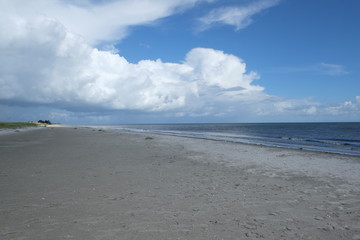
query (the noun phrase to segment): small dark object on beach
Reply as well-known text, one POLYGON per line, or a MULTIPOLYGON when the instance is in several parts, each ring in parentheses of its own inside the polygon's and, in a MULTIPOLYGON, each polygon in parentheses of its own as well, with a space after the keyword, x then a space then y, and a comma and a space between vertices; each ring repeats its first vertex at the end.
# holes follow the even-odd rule
POLYGON ((145 140, 153 140, 155 138, 151 137, 145 137, 145 140))

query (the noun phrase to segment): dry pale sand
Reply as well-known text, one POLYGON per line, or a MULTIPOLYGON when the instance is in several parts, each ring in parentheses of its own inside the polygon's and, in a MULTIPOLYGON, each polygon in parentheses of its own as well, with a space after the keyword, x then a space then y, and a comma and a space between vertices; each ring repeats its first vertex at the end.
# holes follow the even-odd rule
POLYGON ((202 239, 206 240, 267 239, 360 239, 360 159, 355 157, 247 145, 226 143, 196 139, 115 131, 103 131, 87 128, 64 127, 60 128, 45 128, 34 131, 18 132, 0 136, 0 240, 27 239, 39 240, 72 239, 112 239, 202 239))

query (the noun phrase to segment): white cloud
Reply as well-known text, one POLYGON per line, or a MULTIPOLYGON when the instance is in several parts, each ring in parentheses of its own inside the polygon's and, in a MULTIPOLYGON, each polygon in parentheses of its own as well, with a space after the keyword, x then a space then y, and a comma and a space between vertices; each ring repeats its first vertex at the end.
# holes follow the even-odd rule
POLYGON ((317 113, 317 108, 314 106, 312 106, 306 109, 304 109, 304 113, 308 114, 309 115, 313 115, 317 113))
POLYGON ((333 76, 345 75, 348 74, 348 73, 343 65, 334 64, 324 63, 320 63, 319 65, 319 69, 318 69, 321 74, 323 74, 333 76))
MULTIPOLYGON (((169 16, 182 10, 191 7, 198 2, 207 1, 205 0, 136 0, 125 0, 103 1, 100 3, 95 3, 86 0, 78 1, 52 0, 33 0, 29 1, 19 0, 2 0, 0 3, 0 15, 6 15, 10 12, 15 12, 27 19, 37 18, 39 16, 50 18, 62 23, 68 30, 81 36, 90 44, 93 45, 102 42, 111 42, 120 40, 126 37, 131 26, 155 24, 154 23, 159 19, 169 16)), ((18 22, 19 25, 24 19, 18 22)))
POLYGON ((276 72, 287 73, 296 73, 300 72, 317 74, 322 75, 335 76, 339 76, 349 74, 348 70, 347 72, 345 66, 337 64, 333 64, 327 63, 321 62, 323 63, 318 63, 310 65, 304 66, 280 67, 282 68, 275 69, 276 72))
POLYGON ((360 114, 360 96, 356 96, 355 99, 355 101, 346 101, 343 103, 330 106, 326 107, 325 109, 325 113, 328 114, 336 116, 345 116, 349 115, 349 116, 353 115, 357 115, 358 118, 360 114))
POLYGON ((257 74, 253 71, 246 75, 246 64, 242 60, 237 57, 232 55, 224 54, 223 52, 206 49, 199 48, 194 50, 187 54, 186 60, 186 64, 190 66, 194 69, 195 78, 201 81, 205 84, 211 86, 216 86, 224 89, 235 88, 237 87, 247 91, 259 91, 263 90, 263 88, 256 86, 251 85, 252 81, 258 78, 257 74))
POLYGON ((317 114, 319 106, 321 109, 321 104, 312 100, 306 99, 288 99, 275 96, 267 96, 265 99, 254 102, 254 111, 257 115, 266 116, 280 116, 283 118, 288 118, 297 117, 301 116, 305 118, 312 115, 317 114))
POLYGON ((218 8, 213 10, 205 16, 199 19, 201 26, 200 30, 205 30, 214 26, 215 24, 230 25, 234 26, 238 30, 245 28, 250 25, 253 21, 252 17, 268 8, 272 7, 278 4, 281 0, 257 0, 246 6, 226 7, 218 8))
POLYGON ((6 32, 4 28, 13 29, 0 37, 0 100, 21 103, 45 104, 51 106, 59 106, 65 109, 81 109, 88 107, 122 110, 136 110, 152 112, 167 111, 188 112, 215 112, 219 110, 214 107, 210 108, 206 106, 221 103, 252 99, 256 95, 262 95, 263 88, 252 84, 253 80, 259 78, 255 72, 246 73, 246 64, 238 57, 211 49, 197 48, 190 51, 187 55, 183 63, 165 63, 160 60, 155 61, 143 60, 136 64, 131 64, 124 58, 112 52, 100 51, 87 45, 82 38, 69 31, 61 24, 55 20, 43 17, 33 18, 29 20, 22 16, 10 15, 1 17, 0 32, 6 32))

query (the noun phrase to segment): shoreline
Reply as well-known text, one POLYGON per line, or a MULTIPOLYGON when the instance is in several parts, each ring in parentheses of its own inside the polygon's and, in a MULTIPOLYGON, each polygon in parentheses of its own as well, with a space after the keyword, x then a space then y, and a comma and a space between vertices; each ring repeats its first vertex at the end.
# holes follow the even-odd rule
POLYGON ((165 135, 161 134, 151 133, 146 135, 162 136, 172 138, 179 138, 176 143, 185 145, 186 147, 195 151, 204 152, 208 151, 212 152, 215 156, 208 156, 208 161, 225 165, 230 167, 235 166, 241 167, 241 166, 254 164, 260 167, 265 167, 270 171, 277 171, 281 172, 288 171, 292 171, 295 173, 305 174, 316 177, 316 174, 321 174, 321 176, 334 177, 334 176, 346 181, 352 181, 360 184, 360 157, 358 156, 329 152, 324 152, 312 150, 300 149, 274 146, 270 146, 258 144, 230 142, 218 140, 178 136, 165 135), (236 154, 240 152, 243 155, 240 161, 236 154), (326 167, 322 161, 327 161, 326 167), (181 140, 186 137, 188 141, 181 140), (224 158, 219 162, 219 158, 224 158))
POLYGON ((289 149, 297 149, 325 153, 330 153, 351 156, 360 157, 360 152, 358 148, 357 140, 345 140, 329 138, 330 139, 322 138, 315 138, 303 136, 304 137, 294 137, 290 135, 278 136, 272 136, 251 135, 240 135, 236 134, 234 135, 223 132, 219 134, 215 132, 207 132, 197 131, 193 132, 189 130, 190 132, 173 129, 167 129, 169 130, 153 128, 150 126, 155 126, 157 124, 142 128, 124 127, 114 125, 92 126, 96 128, 101 127, 110 130, 120 130, 135 132, 152 133, 156 134, 191 138, 209 140, 220 141, 261 146, 273 147, 289 149))
POLYGON ((360 184, 360 156, 329 152, 324 152, 313 150, 290 148, 279 146, 270 146, 259 144, 236 142, 186 136, 175 135, 159 133, 107 128, 82 126, 80 125, 75 128, 85 128, 118 133, 125 133, 137 135, 145 135, 153 138, 157 138, 163 143, 171 142, 182 145, 187 148, 193 151, 204 152, 212 151, 215 156, 208 155, 207 161, 210 161, 228 166, 233 166, 256 165, 264 167, 269 171, 280 172, 292 171, 292 172, 316 177, 319 174, 326 177, 337 177, 342 180, 349 181, 360 184), (241 161, 237 158, 236 152, 240 152, 244 155, 241 161), (326 167, 322 161, 327 161, 326 167), (267 158, 262 158, 262 154, 267 158), (286 156, 292 156, 290 159, 286 156))
MULTIPOLYGON (((231 141, 220 139, 215 139, 203 137, 199 137, 183 135, 171 134, 164 133, 148 132, 149 133, 143 132, 145 134, 150 134, 166 136, 184 138, 195 139, 209 141, 220 142, 234 144, 240 144, 254 146, 265 147, 274 148, 278 148, 286 150, 293 150, 297 151, 298 150, 317 153, 324 154, 332 154, 341 156, 359 158, 360 161, 360 155, 356 155, 348 153, 345 153, 326 151, 312 149, 308 149, 300 147, 291 147, 272 145, 268 144, 256 143, 251 143, 243 142, 231 141)), ((136 133, 142 133, 139 131, 116 129, 112 129, 110 130, 118 131, 122 131, 136 133)))
POLYGON ((106 130, 76 126, 64 126, 60 128, 45 128, 41 131, 26 131, 8 135, 0 135, 0 187, 1 191, 0 212, 0 235, 2 239, 142 239, 294 239, 360 239, 360 186, 358 158, 306 151, 195 139, 146 133, 106 130))

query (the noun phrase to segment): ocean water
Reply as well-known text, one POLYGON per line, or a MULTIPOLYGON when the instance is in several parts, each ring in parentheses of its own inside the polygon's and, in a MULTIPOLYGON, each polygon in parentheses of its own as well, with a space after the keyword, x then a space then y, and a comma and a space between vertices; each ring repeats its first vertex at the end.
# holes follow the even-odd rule
POLYGON ((118 129, 181 136, 239 143, 243 143, 279 147, 300 149, 360 156, 360 123, 258 123, 238 124, 240 123, 230 124, 162 124, 140 125, 118 125, 106 126, 111 128, 118 129))

